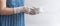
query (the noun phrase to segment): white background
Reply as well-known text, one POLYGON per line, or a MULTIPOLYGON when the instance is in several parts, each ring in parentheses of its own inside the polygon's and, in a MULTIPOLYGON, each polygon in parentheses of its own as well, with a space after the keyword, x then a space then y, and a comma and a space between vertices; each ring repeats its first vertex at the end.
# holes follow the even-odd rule
POLYGON ((25 5, 28 6, 33 6, 37 7, 42 8, 44 12, 41 13, 36 15, 29 15, 25 14, 25 25, 28 26, 60 26, 60 0, 25 0, 25 5))

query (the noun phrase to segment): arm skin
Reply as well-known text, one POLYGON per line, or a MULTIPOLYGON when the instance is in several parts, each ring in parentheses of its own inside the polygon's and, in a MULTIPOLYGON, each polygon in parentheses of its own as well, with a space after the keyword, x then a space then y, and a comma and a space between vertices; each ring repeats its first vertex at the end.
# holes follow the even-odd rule
POLYGON ((6 5, 6 0, 0 0, 0 15, 9 15, 14 14, 14 8, 7 8, 6 5))

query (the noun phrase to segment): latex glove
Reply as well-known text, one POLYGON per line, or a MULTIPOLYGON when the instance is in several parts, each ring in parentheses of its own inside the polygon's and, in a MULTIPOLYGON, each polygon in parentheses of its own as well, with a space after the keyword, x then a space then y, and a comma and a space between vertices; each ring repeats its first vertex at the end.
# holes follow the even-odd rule
POLYGON ((30 7, 24 7, 24 13, 31 15, 34 15, 39 14, 39 8, 33 7, 28 8, 30 7))
POLYGON ((25 14, 34 15, 39 14, 39 8, 33 7, 18 7, 13 10, 15 11, 14 14, 24 12, 25 14))

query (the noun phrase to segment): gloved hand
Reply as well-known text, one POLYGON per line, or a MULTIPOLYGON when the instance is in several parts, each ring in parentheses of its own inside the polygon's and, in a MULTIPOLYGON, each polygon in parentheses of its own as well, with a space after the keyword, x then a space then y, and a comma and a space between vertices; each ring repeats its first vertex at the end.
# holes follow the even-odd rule
POLYGON ((14 11, 15 15, 17 13, 24 12, 25 14, 34 15, 39 14, 39 8, 33 7, 18 7, 14 9, 15 13, 14 11))
POLYGON ((24 9, 24 13, 31 15, 34 15, 39 14, 39 8, 33 7, 29 7, 31 8, 27 7, 22 8, 24 9))

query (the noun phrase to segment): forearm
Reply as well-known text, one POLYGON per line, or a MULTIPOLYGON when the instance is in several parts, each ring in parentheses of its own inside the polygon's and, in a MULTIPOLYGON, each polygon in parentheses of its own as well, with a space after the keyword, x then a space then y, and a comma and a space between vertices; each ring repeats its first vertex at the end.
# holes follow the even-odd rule
POLYGON ((0 11, 1 14, 0 15, 9 15, 19 13, 23 11, 22 8, 24 7, 20 8, 2 8, 0 11))
POLYGON ((2 8, 0 12, 1 14, 0 15, 10 15, 14 13, 14 9, 8 8, 3 8, 3 10, 2 8))
POLYGON ((13 14, 13 9, 7 8, 6 7, 6 0, 1 0, 0 5, 0 15, 8 15, 13 14))

